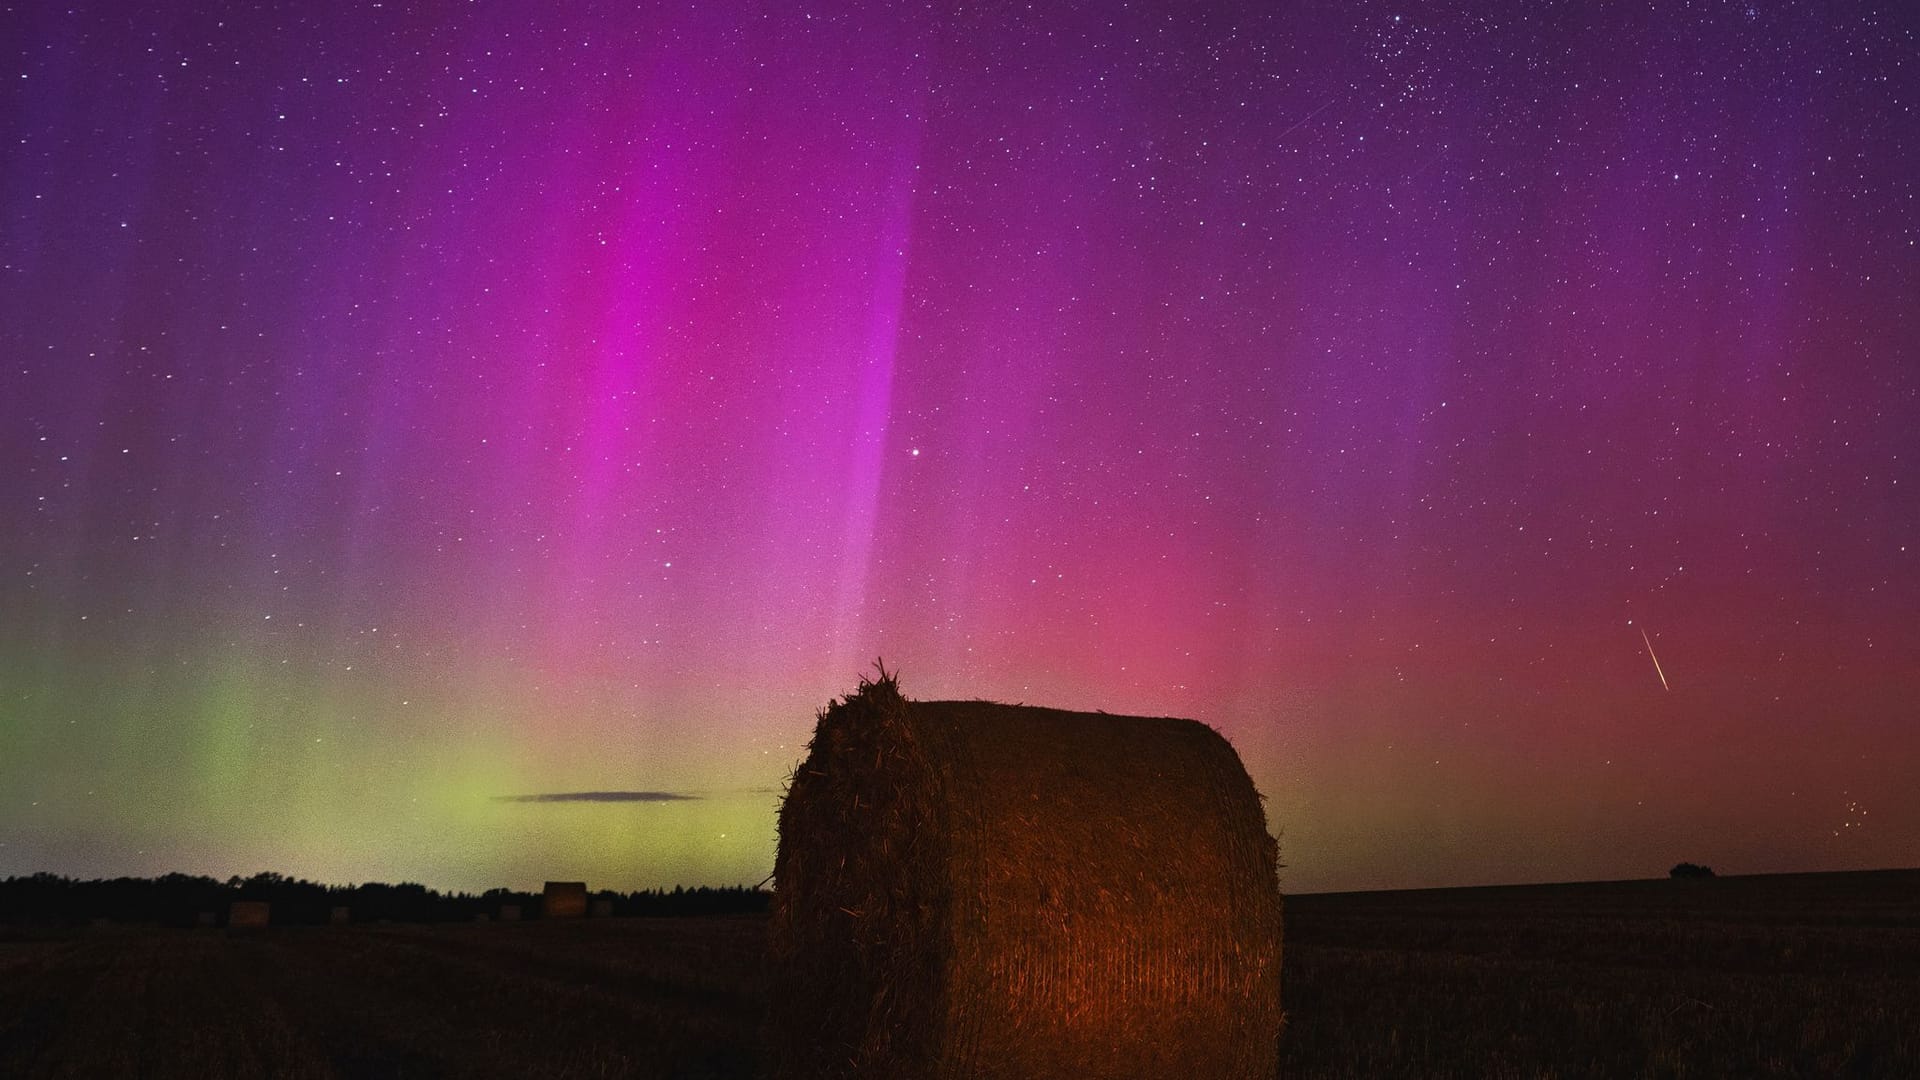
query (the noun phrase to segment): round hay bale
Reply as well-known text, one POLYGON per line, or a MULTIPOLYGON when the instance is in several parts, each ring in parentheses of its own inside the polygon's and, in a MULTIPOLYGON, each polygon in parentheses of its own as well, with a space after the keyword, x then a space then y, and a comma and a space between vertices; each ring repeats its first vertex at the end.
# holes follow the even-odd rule
POLYGON ((769 1063, 774 1078, 1105 1080, 1271 1080, 1277 1059, 1281 930, 1275 843, 1267 833, 1260 798, 1231 746, 1214 729, 1190 720, 1088 714, 978 702, 909 702, 886 671, 825 711, 781 806, 771 929, 772 990, 768 1018, 769 1063))
POLYGON ((588 914, 588 894, 585 882, 569 882, 549 881, 544 884, 543 895, 542 916, 547 919, 582 918, 588 914))
POLYGON ((270 924, 270 903, 266 901, 245 901, 237 900, 231 902, 229 906, 228 925, 229 929, 242 929, 263 928, 270 924))

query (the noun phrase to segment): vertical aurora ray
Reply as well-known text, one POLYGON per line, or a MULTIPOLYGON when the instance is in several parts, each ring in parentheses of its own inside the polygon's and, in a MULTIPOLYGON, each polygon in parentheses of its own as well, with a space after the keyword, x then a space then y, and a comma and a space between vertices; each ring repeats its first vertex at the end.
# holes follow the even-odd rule
POLYGON ((837 547, 839 566, 833 600, 832 648, 836 666, 860 665, 869 633, 865 617, 883 476, 889 453, 895 371, 908 273, 912 226, 912 190, 919 134, 916 128, 905 136, 906 143, 882 188, 884 208, 871 261, 872 296, 855 374, 849 472, 844 485, 844 521, 837 547))

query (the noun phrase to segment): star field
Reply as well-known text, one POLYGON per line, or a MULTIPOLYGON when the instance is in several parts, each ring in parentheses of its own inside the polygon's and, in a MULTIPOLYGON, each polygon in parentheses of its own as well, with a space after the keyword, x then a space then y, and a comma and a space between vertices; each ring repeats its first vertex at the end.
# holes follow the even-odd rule
POLYGON ((970 697, 1207 720, 1232 738, 1268 801, 1289 891, 1650 876, 1685 858, 1735 873, 1911 865, 1920 835, 1920 577, 1920 201, 1920 16, 1902 4, 1312 4, 787 5, 207 4, 191 12, 27 3, 0 10, 0 873, 253 872, 475 888, 569 878, 615 887, 759 881, 771 866, 775 799, 820 706, 883 654, 916 698, 970 697))

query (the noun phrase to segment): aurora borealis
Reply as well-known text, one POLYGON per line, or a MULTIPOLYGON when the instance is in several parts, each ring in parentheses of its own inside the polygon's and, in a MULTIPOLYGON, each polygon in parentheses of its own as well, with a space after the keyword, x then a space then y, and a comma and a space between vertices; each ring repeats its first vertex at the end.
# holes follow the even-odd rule
POLYGON ((775 799, 822 706, 883 655, 915 698, 970 697, 1207 720, 1232 738, 1266 796, 1289 891, 1653 876, 1685 858, 1735 873, 1915 865, 1920 859, 1920 332, 1918 11, 1905 4, 1194 4, 887 5, 27 4, 0 11, 0 875, 284 872, 333 881, 414 880, 456 889, 584 879, 597 888, 756 882, 771 869, 775 799))

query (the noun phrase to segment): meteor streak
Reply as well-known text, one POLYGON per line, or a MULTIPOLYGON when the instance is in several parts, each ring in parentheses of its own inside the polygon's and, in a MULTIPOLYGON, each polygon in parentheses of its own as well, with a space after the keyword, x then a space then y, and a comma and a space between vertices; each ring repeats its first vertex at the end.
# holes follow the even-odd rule
POLYGON ((1647 634, 1643 627, 1640 630, 1649 655, 1656 669, 1664 690, 1670 692, 1670 686, 1647 634))

